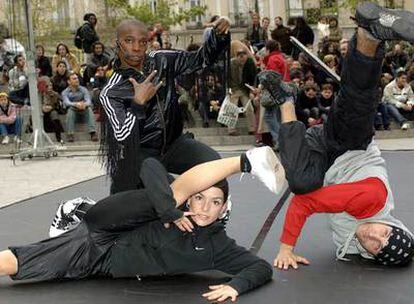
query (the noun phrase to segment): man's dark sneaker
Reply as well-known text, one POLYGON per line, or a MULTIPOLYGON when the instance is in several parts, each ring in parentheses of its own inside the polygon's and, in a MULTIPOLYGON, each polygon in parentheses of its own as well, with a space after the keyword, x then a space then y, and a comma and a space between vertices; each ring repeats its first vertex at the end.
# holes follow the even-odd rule
POLYGON ((74 142, 74 135, 72 134, 67 134, 67 142, 74 142))
POLYGON ((374 3, 366 2, 357 7, 355 18, 355 20, 359 26, 369 31, 376 39, 384 41, 387 40, 405 40, 410 42, 414 42, 414 13, 407 11, 384 8, 374 3))
POLYGON ((287 101, 290 98, 295 98, 295 92, 293 87, 283 81, 280 73, 273 71, 266 70, 259 73, 257 77, 262 90, 261 103, 264 107, 270 107, 280 105, 287 101))
POLYGON ((96 133, 97 132, 91 132, 90 135, 92 143, 93 142, 97 142, 98 141, 98 137, 96 133))

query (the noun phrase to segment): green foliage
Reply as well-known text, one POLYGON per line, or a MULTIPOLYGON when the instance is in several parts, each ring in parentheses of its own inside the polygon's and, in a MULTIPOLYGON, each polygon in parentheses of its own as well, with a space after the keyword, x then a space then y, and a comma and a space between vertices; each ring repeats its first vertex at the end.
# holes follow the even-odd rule
POLYGON ((309 24, 317 24, 319 19, 321 16, 321 10, 318 8, 308 8, 310 9, 306 9, 306 22, 309 24))
POLYGON ((137 19, 149 25, 159 22, 167 29, 171 26, 179 24, 185 21, 188 21, 194 17, 204 15, 206 8, 205 6, 195 6, 188 9, 179 8, 178 12, 172 9, 178 5, 179 5, 178 1, 170 0, 158 0, 154 11, 149 3, 145 3, 137 5, 130 5, 127 0, 108 0, 108 5, 114 9, 117 9, 122 11, 129 16, 137 19))
MULTIPOLYGON (((372 2, 378 3, 382 5, 385 5, 386 7, 395 9, 398 8, 403 8, 404 6, 404 0, 386 0, 382 1, 374 0, 369 0, 372 2)), ((344 0, 341 6, 342 7, 347 9, 351 9, 354 12, 358 4, 365 2, 365 0, 344 0)))

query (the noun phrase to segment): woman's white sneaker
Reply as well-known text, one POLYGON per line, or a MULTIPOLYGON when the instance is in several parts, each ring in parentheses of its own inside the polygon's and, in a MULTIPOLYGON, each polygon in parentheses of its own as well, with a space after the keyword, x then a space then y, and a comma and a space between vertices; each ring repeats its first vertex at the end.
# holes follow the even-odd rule
POLYGON ((251 167, 251 174, 258 177, 265 185, 269 190, 276 194, 279 194, 283 188, 285 181, 285 171, 277 156, 271 148, 267 146, 264 147, 254 148, 246 152, 246 155, 250 163, 251 167))

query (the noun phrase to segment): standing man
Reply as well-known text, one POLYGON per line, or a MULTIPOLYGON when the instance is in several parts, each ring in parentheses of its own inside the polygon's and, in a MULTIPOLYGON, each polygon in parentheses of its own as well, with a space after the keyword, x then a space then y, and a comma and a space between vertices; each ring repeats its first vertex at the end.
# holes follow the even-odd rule
POLYGON ((292 51, 292 45, 290 41, 291 31, 289 28, 284 26, 282 17, 279 16, 274 18, 275 27, 273 31, 271 33, 271 37, 272 39, 277 41, 280 43, 282 52, 286 54, 287 55, 291 55, 292 51))
POLYGON ((96 32, 97 16, 93 13, 86 13, 83 18, 85 22, 79 30, 79 36, 82 42, 82 48, 84 52, 85 59, 85 63, 89 64, 91 61, 93 54, 93 50, 92 46, 95 42, 99 41, 99 37, 96 32))
POLYGON ((183 124, 175 86, 175 78, 179 75, 192 73, 204 67, 211 66, 222 52, 229 46, 230 38, 228 31, 230 24, 227 18, 220 18, 214 24, 214 28, 203 46, 196 52, 174 51, 154 51, 146 55, 147 46, 149 42, 148 30, 146 25, 136 20, 125 20, 117 27, 117 57, 114 64, 114 72, 108 83, 101 92, 100 99, 107 116, 107 120, 103 127, 103 138, 102 147, 104 151, 106 165, 112 180, 111 193, 143 187, 138 174, 143 160, 151 156, 159 159, 169 172, 180 174, 197 164, 220 158, 219 154, 209 147, 193 139, 192 135, 188 134, 182 135, 183 124))

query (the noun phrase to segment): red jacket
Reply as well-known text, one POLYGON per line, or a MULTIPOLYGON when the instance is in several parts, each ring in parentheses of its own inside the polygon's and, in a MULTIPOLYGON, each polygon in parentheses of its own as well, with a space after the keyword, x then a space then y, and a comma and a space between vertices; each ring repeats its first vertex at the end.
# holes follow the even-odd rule
POLYGON ((266 70, 271 70, 275 71, 279 73, 283 76, 283 80, 287 82, 290 81, 290 72, 282 52, 278 51, 273 51, 268 55, 264 58, 264 62, 266 70))

